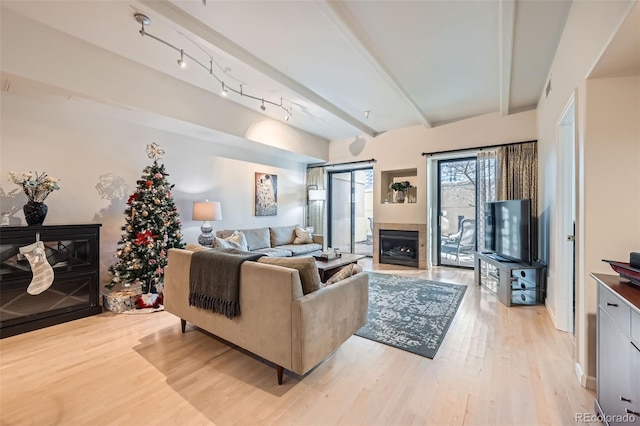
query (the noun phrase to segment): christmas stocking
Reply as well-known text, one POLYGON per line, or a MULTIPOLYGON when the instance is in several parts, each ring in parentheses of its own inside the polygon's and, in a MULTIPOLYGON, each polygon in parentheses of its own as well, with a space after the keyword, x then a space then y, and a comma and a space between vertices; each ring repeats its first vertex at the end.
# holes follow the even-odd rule
POLYGON ((32 295, 37 295, 43 292, 49 288, 53 282, 54 276, 53 270, 47 260, 43 242, 37 240, 37 242, 19 249, 20 253, 26 257, 30 264, 33 274, 33 278, 27 289, 27 292, 32 295))

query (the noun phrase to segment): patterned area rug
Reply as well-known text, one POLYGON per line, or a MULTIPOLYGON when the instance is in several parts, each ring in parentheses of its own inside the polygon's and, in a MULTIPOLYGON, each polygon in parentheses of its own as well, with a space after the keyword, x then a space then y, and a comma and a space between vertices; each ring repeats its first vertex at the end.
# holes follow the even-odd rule
POLYGON ((370 275, 369 286, 369 310, 367 323, 358 331, 356 335, 430 358, 434 357, 455 315, 465 293, 467 286, 451 284, 395 275, 366 272, 370 275))

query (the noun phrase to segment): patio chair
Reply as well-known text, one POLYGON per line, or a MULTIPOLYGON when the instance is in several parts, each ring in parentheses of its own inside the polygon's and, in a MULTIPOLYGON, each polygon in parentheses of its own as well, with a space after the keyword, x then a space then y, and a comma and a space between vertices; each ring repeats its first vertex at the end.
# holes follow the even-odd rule
POLYGON ((469 255, 473 253, 475 249, 476 229, 475 219, 464 219, 461 222, 459 231, 455 234, 451 235, 447 239, 443 239, 440 252, 448 256, 453 256, 458 265, 460 265, 461 259, 461 255, 469 255))

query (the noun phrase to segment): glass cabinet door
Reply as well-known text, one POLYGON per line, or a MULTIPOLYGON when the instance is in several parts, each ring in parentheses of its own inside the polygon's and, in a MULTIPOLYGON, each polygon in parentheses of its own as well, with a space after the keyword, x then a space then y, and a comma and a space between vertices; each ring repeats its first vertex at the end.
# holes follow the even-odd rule
POLYGON ((0 337, 6 337, 39 328, 101 312, 101 308, 98 302, 99 268, 99 224, 81 225, 37 226, 12 226, 0 228, 0 337), (39 294, 31 294, 26 291, 35 277, 32 267, 25 255, 20 252, 21 248, 33 245, 38 241, 42 242, 46 261, 53 271, 53 281, 39 294))

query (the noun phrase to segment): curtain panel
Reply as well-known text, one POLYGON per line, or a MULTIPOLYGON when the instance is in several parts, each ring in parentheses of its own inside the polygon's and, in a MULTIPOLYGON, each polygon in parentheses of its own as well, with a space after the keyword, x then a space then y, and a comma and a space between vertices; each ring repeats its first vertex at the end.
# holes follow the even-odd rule
POLYGON ((538 175, 537 142, 532 142, 520 144, 510 145, 497 148, 498 168, 498 200, 531 199, 531 231, 532 239, 531 244, 533 259, 537 258, 538 235, 537 228, 538 194, 538 175))
POLYGON ((307 173, 306 177, 307 183, 307 226, 314 226, 314 234, 324 235, 324 228, 325 209, 326 201, 308 201, 308 190, 310 185, 317 185, 317 189, 325 189, 326 176, 325 169, 320 167, 307 169, 307 173))

